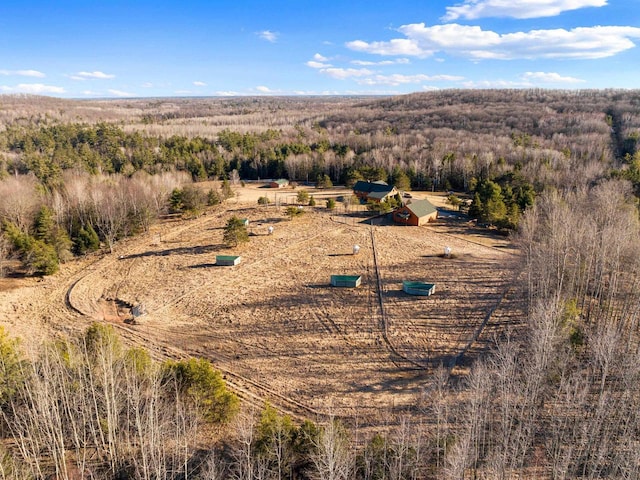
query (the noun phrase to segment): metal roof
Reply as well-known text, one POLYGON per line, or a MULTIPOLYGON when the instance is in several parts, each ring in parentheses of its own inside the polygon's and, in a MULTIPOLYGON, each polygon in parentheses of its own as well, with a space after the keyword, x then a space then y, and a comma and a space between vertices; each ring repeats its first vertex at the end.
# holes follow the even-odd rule
POLYGON ((368 198, 380 199, 381 200, 392 193, 394 187, 391 187, 391 190, 387 191, 376 191, 372 192, 367 195, 368 198))
POLYGON ((395 187, 391 186, 384 182, 379 181, 377 182, 371 182, 361 180, 357 181, 353 188, 354 191, 369 193, 376 192, 384 192, 388 193, 392 191, 395 187))
POLYGON ((404 206, 419 218, 427 216, 437 211, 436 207, 428 200, 424 199, 425 200, 414 200, 404 206))

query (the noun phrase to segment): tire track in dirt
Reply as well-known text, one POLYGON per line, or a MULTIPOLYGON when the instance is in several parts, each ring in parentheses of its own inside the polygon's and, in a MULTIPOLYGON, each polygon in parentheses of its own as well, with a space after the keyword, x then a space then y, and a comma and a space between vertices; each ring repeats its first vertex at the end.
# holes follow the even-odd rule
MULTIPOLYGON (((244 395, 257 398, 268 399, 276 406, 282 405, 282 411, 304 411, 320 416, 320 412, 302 404, 291 397, 286 397, 228 368, 222 366, 221 363, 229 364, 231 359, 217 353, 214 360, 217 368, 224 372, 227 376, 235 378, 235 384, 244 384, 244 395), (263 393, 250 392, 251 389, 262 391, 263 393)), ((114 291, 116 296, 129 276, 135 262, 139 258, 135 257, 120 261, 114 267, 114 260, 103 266, 102 271, 110 271, 110 278, 118 278, 121 280, 105 291, 114 291)), ((214 279, 201 285, 196 289, 192 289, 167 301, 160 307, 161 311, 180 304, 182 310, 190 311, 194 309, 193 303, 197 302, 198 292, 218 280, 214 279)), ((175 336, 175 331, 154 326, 155 333, 152 337, 148 333, 143 337, 134 338, 131 328, 117 325, 120 330, 128 331, 128 337, 137 344, 147 348, 150 341, 158 345, 164 345, 167 340, 160 335, 175 336)), ((237 283, 235 277, 241 278, 258 274, 258 269, 265 260, 260 258, 234 267, 236 273, 227 277, 226 282, 237 283)), ((294 251, 300 249, 317 237, 328 234, 326 230, 316 232, 288 246, 279 252, 278 257, 282 258, 294 251)), ((85 313, 82 308, 74 303, 75 298, 73 291, 81 280, 87 281, 92 274, 99 275, 99 271, 88 273, 84 278, 75 281, 69 289, 68 297, 70 307, 78 312, 85 313)), ((195 353, 192 349, 184 348, 170 348, 164 346, 159 349, 173 356, 179 356, 190 355, 195 353)), ((339 327, 334 324, 329 324, 319 315, 317 319, 328 330, 333 333, 339 332, 339 327)), ((174 237, 183 233, 187 229, 183 228, 177 233, 172 232, 174 237)), ((238 338, 228 338, 225 340, 242 343, 238 338)), ((201 227, 201 221, 197 226, 192 224, 190 228, 201 227)), ((180 342, 184 345, 190 343, 184 339, 180 342)), ((250 345, 255 349, 257 345, 250 345)))
MULTIPOLYGON (((84 274, 68 285, 65 304, 74 311, 90 318, 95 318, 100 309, 96 303, 101 297, 118 299, 117 295, 124 284, 131 281, 129 277, 121 272, 126 269, 130 273, 138 257, 132 255, 138 255, 142 245, 147 246, 153 242, 153 238, 158 234, 153 231, 149 231, 141 236, 130 238, 116 244, 116 254, 108 254, 104 255, 83 270, 84 274), (122 279, 115 290, 112 284, 107 285, 107 289, 113 289, 111 296, 106 289, 98 298, 87 298, 85 291, 93 292, 96 286, 103 284, 106 277, 122 279), (85 287, 86 282, 92 283, 85 287)), ((200 217, 182 222, 168 232, 162 234, 161 243, 168 243, 185 232, 198 228, 211 222, 218 222, 222 218, 230 214, 225 211, 200 216, 200 217)), ((155 225, 167 229, 168 223, 155 225)))
MULTIPOLYGON (((261 273, 258 268, 272 258, 267 258, 265 255, 260 258, 249 260, 243 260, 243 262, 233 268, 233 274, 229 275, 227 279, 230 280, 236 284, 240 283, 240 279, 246 277, 249 272, 253 278, 261 273)), ((215 278, 196 287, 189 290, 183 294, 170 299, 155 310, 159 313, 165 310, 170 306, 176 304, 182 300, 193 296, 201 290, 210 286, 219 280, 215 278)), ((290 252, 299 247, 322 235, 325 235, 329 232, 320 230, 309 236, 287 246, 280 250, 279 254, 275 255, 274 258, 282 259, 290 252)))
MULTIPOLYGON (((374 230, 372 226, 370 230, 370 235, 373 254, 373 260, 376 279, 377 291, 377 297, 379 305, 379 313, 382 325, 382 332, 384 341, 390 353, 396 357, 418 369, 425 370, 425 366, 415 361, 400 353, 389 339, 388 330, 388 322, 384 304, 384 289, 377 256, 374 230)), ((400 367, 399 362, 392 358, 392 360, 396 366, 400 367)))
MULTIPOLYGON (((231 390, 235 392, 238 396, 258 409, 263 409, 266 400, 280 411, 297 419, 302 420, 314 416, 318 418, 323 418, 324 414, 291 398, 282 395, 263 384, 216 364, 215 368, 223 374, 225 381, 231 390)), ((118 324, 117 328, 123 338, 133 345, 142 346, 153 353, 156 360, 179 359, 194 356, 195 352, 180 348, 168 346, 163 339, 156 337, 151 338, 146 334, 140 332, 133 327, 118 324)))
MULTIPOLYGON (((389 344, 400 354, 395 356, 382 338, 381 308, 385 309, 386 321, 393 324, 396 316, 406 314, 398 300, 388 286, 394 275, 389 262, 400 248, 387 245, 387 238, 383 237, 384 250, 382 259, 365 258, 362 254, 373 255, 376 247, 373 243, 370 253, 365 246, 359 258, 341 253, 334 255, 343 258, 314 264, 313 259, 297 261, 310 255, 327 255, 326 242, 332 242, 332 233, 347 226, 340 223, 314 220, 306 228, 294 228, 276 242, 274 237, 260 236, 252 242, 252 252, 240 265, 226 269, 191 269, 189 253, 186 257, 181 250, 198 249, 192 245, 202 240, 202 235, 189 243, 197 230, 220 230, 205 227, 221 222, 234 212, 227 211, 220 215, 204 217, 163 234, 166 243, 188 234, 189 241, 180 240, 174 256, 182 258, 176 277, 194 277, 189 283, 174 289, 178 295, 159 296, 158 308, 153 309, 154 317, 148 326, 127 326, 116 324, 118 328, 140 332, 136 336, 129 334, 128 340, 147 349, 151 345, 161 353, 174 358, 195 355, 210 359, 233 383, 244 398, 269 399, 280 411, 308 415, 322 415, 321 408, 314 408, 312 403, 295 400, 313 398, 314 391, 311 386, 300 395, 282 386, 284 379, 269 386, 255 379, 260 375, 279 374, 276 368, 259 369, 266 362, 295 362, 303 359, 310 376, 323 375, 330 379, 328 360, 335 358, 344 365, 339 371, 345 374, 350 365, 366 374, 377 368, 389 378, 410 370, 428 371, 432 365, 416 352, 427 351, 433 335, 427 331, 414 336, 410 329, 424 328, 424 322, 402 317, 403 323, 391 328, 394 335, 401 334, 404 338, 399 346, 395 344, 396 336, 388 335, 389 344), (361 269, 366 286, 354 295, 338 293, 339 289, 330 289, 327 284, 331 265, 361 269), (271 338, 262 342, 258 331, 245 338, 241 334, 249 328, 246 322, 233 328, 220 328, 220 321, 233 318, 235 307, 247 312, 263 315, 273 309, 274 330, 267 331, 269 322, 261 321, 258 326, 271 338), (228 307, 208 298, 215 293, 220 298, 242 289, 248 278, 251 285, 244 297, 232 301, 228 307), (312 334, 308 341, 320 341, 321 345, 306 349, 305 344, 278 340, 283 337, 300 335, 308 330, 312 334), (269 286, 264 289, 263 269, 282 265, 282 272, 269 272, 269 286), (298 283, 294 298, 283 292, 291 282, 298 283), (304 314, 296 313, 295 301, 305 302, 304 314), (234 352, 256 357, 237 362, 234 352), (259 298, 262 293, 268 294, 266 300, 259 298), (403 355, 407 358, 398 362, 399 355, 403 355), (287 321, 288 311, 294 316, 287 321), (166 319, 170 326, 162 326, 166 319), (307 270, 299 273, 300 266, 307 270), (374 341, 379 336, 381 343, 374 341)), ((68 303, 82 311, 94 286, 108 277, 113 281, 108 290, 116 297, 138 291, 136 273, 148 266, 155 269, 154 263, 147 264, 142 258, 157 260, 158 256, 142 257, 139 246, 120 250, 131 258, 114 259, 68 285, 68 303)), ((444 316, 429 325, 436 333, 441 326, 447 328, 447 334, 457 336, 456 346, 466 339, 476 326, 469 323, 451 328, 451 323, 444 316)), ((369 387, 350 374, 347 381, 355 386, 347 392, 357 392, 358 387, 379 389, 384 385, 369 387)), ((349 225, 349 230, 367 232, 368 225, 349 225)), ((358 238, 357 243, 367 245, 361 237, 340 236, 340 240, 358 238)), ((442 345, 449 341, 443 337, 434 341, 442 345)), ((465 303, 473 300, 466 291, 465 303)), ((362 408, 379 408, 366 405, 362 408)))
MULTIPOLYGON (((77 295, 77 286, 82 282, 88 282, 98 284, 102 282, 94 281, 94 277, 105 277, 108 271, 110 278, 119 278, 119 281, 103 291, 102 297, 117 298, 122 286, 130 277, 130 273, 139 257, 135 257, 124 260, 118 257, 114 257, 105 262, 103 257, 101 265, 93 264, 84 269, 64 290, 65 304, 70 311, 77 315, 95 320, 95 308, 92 313, 86 307, 87 299, 77 295)), ((263 408, 265 400, 269 400, 282 411, 298 418, 306 418, 310 415, 319 416, 323 414, 291 398, 285 397, 252 379, 241 375, 227 368, 215 365, 226 376, 230 387, 242 397, 254 403, 256 407, 263 408)), ((159 335, 139 334, 133 327, 117 324, 113 324, 130 343, 149 349, 164 358, 182 358, 197 353, 188 349, 171 347, 166 344, 166 337, 162 338, 162 333, 169 335, 175 333, 169 329, 154 328, 159 335)), ((192 222, 188 225, 164 235, 165 239, 170 238, 175 238, 187 231, 199 227, 211 221, 211 218, 204 218, 197 222, 192 222)), ((314 235, 302 240, 298 244, 308 241, 322 233, 318 232, 314 235)), ((173 304, 188 295, 184 295, 179 298, 173 299, 173 304)), ((217 215, 218 220, 223 215, 217 215)))
MULTIPOLYGON (((305 303, 309 305, 312 317, 327 335, 340 337, 346 345, 354 346, 352 340, 343 327, 336 322, 325 310, 325 305, 319 301, 319 295, 311 294, 305 297, 305 303)), ((305 254, 308 249, 309 244, 320 237, 329 235, 331 231, 324 230, 300 240, 279 251, 268 260, 273 262, 279 263, 286 258, 291 257, 298 258, 305 254)), ((245 262, 234 268, 234 272, 225 277, 225 282, 234 285, 238 284, 239 280, 248 277, 256 277, 260 275, 262 264, 267 260, 263 258, 249 262, 245 262)), ((307 288, 325 290, 325 292, 338 292, 327 285, 317 283, 319 269, 324 277, 327 273, 319 267, 313 273, 307 269, 302 275, 294 273, 281 273, 280 278, 287 278, 293 276, 301 277, 300 282, 305 284, 307 288), (309 278, 313 276, 313 282, 309 278)), ((198 307, 192 303, 192 296, 197 304, 199 300, 195 290, 179 297, 172 301, 165 304, 165 308, 171 305, 180 303, 181 309, 192 311, 198 307)), ((209 285, 205 284, 198 288, 205 288, 209 285)), ((333 227, 334 231, 340 227, 333 227)), ((213 283, 217 280, 213 280, 209 283, 213 283)), ((278 308, 274 304, 272 308, 278 308)))
MULTIPOLYGON (((467 319, 452 327, 452 321, 443 320, 441 327, 430 323, 431 327, 436 334, 441 333, 442 327, 446 327, 450 335, 454 335, 458 339, 453 343, 460 346, 447 352, 441 351, 439 357, 450 357, 449 364, 455 365, 472 347, 481 335, 484 328, 490 320, 492 315, 500 306, 509 289, 509 281, 504 278, 497 300, 487 306, 486 313, 473 325, 469 324, 467 319)), ((417 361, 401 353, 388 334, 391 317, 384 305, 384 295, 385 283, 382 279, 379 263, 375 262, 379 277, 380 303, 383 313, 385 340, 389 346, 390 350, 419 368, 427 370, 436 366, 431 358, 425 361, 417 361)), ((517 255, 517 253, 502 248, 489 245, 452 234, 431 229, 432 234, 445 238, 449 238, 484 249, 511 255, 517 255)), ((405 330, 416 330, 416 324, 409 319, 404 318, 405 330)), ((390 303, 391 309, 398 306, 398 301, 390 303)), ((424 344, 425 351, 429 351, 429 344, 424 344)), ((372 244, 376 240, 372 234, 372 244)), ((415 344, 416 338, 411 341, 415 344)), ((470 304, 472 299, 469 299, 470 304)))
MULTIPOLYGON (((371 346, 356 345, 350 335, 329 315, 324 310, 324 305, 318 302, 319 295, 311 294, 305 297, 305 311, 312 311, 315 319, 323 328, 327 335, 340 336, 346 348, 354 355, 356 351, 371 353, 371 346)), ((277 265, 286 257, 298 258, 303 256, 310 247, 310 243, 321 235, 329 236, 329 232, 325 229, 317 234, 310 235, 279 252, 270 259, 277 265)), ((240 278, 252 277, 260 275, 260 269, 255 269, 262 266, 260 260, 241 264, 233 269, 229 275, 225 277, 224 282, 233 286, 236 282, 232 278, 231 274, 236 275, 240 278)), ((194 312, 193 315, 198 315, 195 304, 201 301, 198 295, 183 295, 172 302, 167 303, 179 304, 179 310, 194 312)), ((289 352, 273 351, 264 345, 258 346, 253 343, 250 347, 254 350, 258 347, 272 354, 273 358, 286 357, 295 360, 298 354, 296 351, 289 352)), ((217 335, 217 340, 224 339, 241 343, 237 338, 230 339, 224 335, 214 331, 215 327, 206 328, 213 335, 217 335)), ((323 365, 322 360, 315 360, 305 357, 305 362, 323 365)), ((327 292, 338 292, 342 289, 332 289, 327 286, 327 292)), ((322 269, 322 275, 328 276, 327 272, 322 269)), ((278 283, 277 278, 272 278, 273 283, 278 283)), ((348 318, 352 321, 360 315, 348 318)), ((374 297, 369 295, 370 303, 374 297)), ((282 272, 281 276, 290 275, 282 272)), ((367 280, 367 284, 374 283, 367 280)), ((205 284, 199 288, 206 288, 205 284)), ((279 308, 275 304, 272 308, 279 308)), ((318 286, 309 286, 314 289, 318 286)), ((306 270, 305 275, 310 274, 306 270)), ((369 268, 369 261, 366 268, 369 268)))

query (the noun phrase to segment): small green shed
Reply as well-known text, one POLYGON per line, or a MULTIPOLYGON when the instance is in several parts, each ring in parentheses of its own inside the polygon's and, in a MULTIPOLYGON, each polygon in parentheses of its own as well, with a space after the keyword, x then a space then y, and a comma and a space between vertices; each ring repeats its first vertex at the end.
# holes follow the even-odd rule
POLYGON ((240 256, 218 255, 216 257, 216 265, 223 266, 233 266, 237 265, 241 262, 241 258, 240 256))
POLYGON ((435 284, 431 283, 427 283, 415 281, 403 281, 403 291, 406 293, 411 295, 428 296, 432 295, 435 291, 435 284))
POLYGON ((360 286, 361 282, 361 275, 331 275, 331 285, 335 287, 349 287, 354 288, 360 286))

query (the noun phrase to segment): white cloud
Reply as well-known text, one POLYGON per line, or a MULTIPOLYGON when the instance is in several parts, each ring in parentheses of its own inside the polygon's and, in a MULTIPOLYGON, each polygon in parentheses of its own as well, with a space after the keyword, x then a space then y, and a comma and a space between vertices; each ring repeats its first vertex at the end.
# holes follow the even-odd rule
POLYGON ((239 92, 233 91, 218 91, 214 93, 218 96, 239 96, 240 94, 239 92))
MULTIPOLYGON (((428 75, 424 74, 408 75, 398 74, 384 75, 378 74, 373 70, 365 68, 347 68, 335 67, 317 62, 311 61, 307 65, 318 70, 322 74, 338 80, 343 80, 352 79, 357 83, 363 85, 385 85, 396 86, 404 84, 416 84, 428 81, 446 81, 450 82, 463 80, 464 77, 449 75, 428 75)), ((389 63, 383 62, 370 62, 376 65, 381 63, 386 64, 396 64, 395 60, 389 63)), ((398 63, 406 63, 402 61, 398 63)))
POLYGON ((525 87, 528 88, 532 86, 530 82, 521 82, 502 80, 486 80, 482 81, 468 81, 463 83, 462 86, 465 88, 473 89, 496 88, 521 88, 525 87))
POLYGON ((566 11, 589 7, 602 7, 607 5, 607 0, 492 0, 465 0, 462 4, 446 7, 447 14, 443 17, 443 21, 452 21, 460 18, 469 19, 474 19, 490 17, 509 17, 521 19, 556 16, 566 11))
POLYGON ((83 71, 72 75, 69 78, 76 80, 95 79, 112 79, 116 76, 112 74, 107 74, 103 72, 99 71, 87 72, 88 71, 83 71))
POLYGON ((405 55, 421 57, 427 57, 435 52, 423 50, 414 40, 406 39, 393 39, 387 42, 375 42, 369 43, 359 40, 352 41, 347 43, 346 46, 351 49, 356 51, 360 51, 373 54, 386 55, 405 55))
POLYGON ((401 58, 394 60, 387 60, 375 62, 373 61, 369 61, 355 60, 351 61, 352 64, 362 66, 383 66, 401 64, 410 64, 410 60, 406 58, 401 58))
POLYGON ((257 86, 255 89, 261 93, 270 94, 275 92, 269 88, 265 86, 257 86))
POLYGON ((563 76, 557 73, 553 72, 525 72, 522 76, 523 79, 528 81, 546 83, 581 83, 585 82, 585 80, 573 77, 563 76))
POLYGON ((0 90, 4 92, 11 93, 18 93, 41 94, 53 93, 60 94, 65 93, 65 89, 62 87, 40 84, 19 84, 14 87, 4 86, 0 86, 0 90))
POLYGON ((318 70, 324 74, 335 79, 343 80, 348 78, 361 77, 369 76, 374 74, 374 72, 370 70, 362 68, 363 69, 344 68, 331 67, 318 70))
POLYGON ((498 79, 494 80, 470 81, 463 82, 462 86, 466 88, 472 88, 476 89, 480 88, 530 88, 546 84, 573 84, 586 82, 584 80, 573 77, 561 76, 560 74, 552 72, 526 72, 520 76, 520 80, 508 80, 498 79))
POLYGON ((344 95, 382 95, 389 96, 400 95, 408 92, 404 92, 400 90, 386 89, 375 89, 363 90, 359 89, 361 90, 356 90, 348 91, 341 93, 344 95))
MULTIPOLYGON (((435 82, 444 82, 453 83, 466 88, 517 88, 532 87, 542 84, 565 84, 580 83, 585 81, 574 77, 564 76, 557 73, 549 72, 526 72, 520 76, 519 80, 507 80, 465 81, 465 77, 456 75, 440 74, 433 75, 423 74, 395 74, 383 75, 376 71, 366 68, 342 68, 315 61, 308 61, 307 66, 316 69, 320 73, 339 80, 351 80, 360 85, 372 87, 379 86, 385 86, 394 87, 411 84, 419 84, 424 91, 438 90, 440 87, 424 84, 435 82)), ((352 64, 370 66, 410 63, 408 59, 402 58, 395 60, 378 62, 360 61, 351 61, 352 64)), ((296 95, 311 94, 304 91, 295 91, 296 95)))
POLYGON ((82 93, 83 95, 88 96, 96 97, 99 96, 99 93, 89 90, 84 90, 82 93))
POLYGON ((308 66, 312 68, 319 69, 328 68, 332 66, 331 64, 318 62, 316 61, 309 61, 305 64, 308 66))
POLYGON ((417 84, 429 81, 447 81, 449 82, 460 81, 464 79, 464 77, 449 75, 438 75, 432 76, 424 74, 407 75, 397 74, 390 75, 376 75, 366 78, 356 80, 358 84, 369 85, 385 85, 396 86, 404 84, 417 84))
POLYGON ((318 53, 316 53, 313 58, 314 58, 315 61, 320 62, 326 62, 330 60, 326 57, 318 53))
POLYGON ((130 97, 135 96, 135 94, 115 89, 108 89, 107 92, 111 95, 121 97, 130 97))
POLYGON ((633 39, 640 38, 640 27, 606 26, 583 27, 567 30, 563 29, 541 30, 503 34, 485 30, 478 26, 465 26, 457 24, 438 25, 429 27, 422 23, 401 26, 398 30, 408 38, 369 43, 359 40, 346 43, 347 47, 353 50, 380 55, 408 55, 420 57, 427 57, 437 52, 469 58, 474 60, 491 59, 592 59, 609 57, 634 47, 633 39))
POLYGON ((193 84, 194 86, 203 87, 208 85, 204 82, 200 81, 194 81, 193 84))
POLYGON ((257 35, 261 38, 272 43, 276 42, 279 35, 277 32, 273 32, 269 30, 265 30, 263 31, 257 32, 257 35))
POLYGON ((153 88, 154 86, 154 84, 150 82, 146 82, 141 85, 144 88, 153 88))
POLYGON ((35 70, 0 70, 0 75, 7 76, 21 76, 32 77, 43 78, 47 75, 39 71, 35 70))

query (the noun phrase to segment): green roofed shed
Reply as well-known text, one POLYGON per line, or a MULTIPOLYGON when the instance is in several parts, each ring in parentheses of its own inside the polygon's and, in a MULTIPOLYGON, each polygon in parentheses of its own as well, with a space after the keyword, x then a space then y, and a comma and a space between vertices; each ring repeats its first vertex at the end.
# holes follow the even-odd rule
POLYGON ((240 256, 218 255, 216 257, 216 265, 225 266, 232 266, 237 265, 241 262, 241 258, 240 256))
POLYGON ((435 284, 416 281, 403 281, 403 291, 408 294, 413 295, 428 296, 432 295, 435 291, 435 284))
POLYGON ((331 275, 331 285, 335 287, 349 287, 354 288, 360 286, 361 282, 361 275, 331 275))

